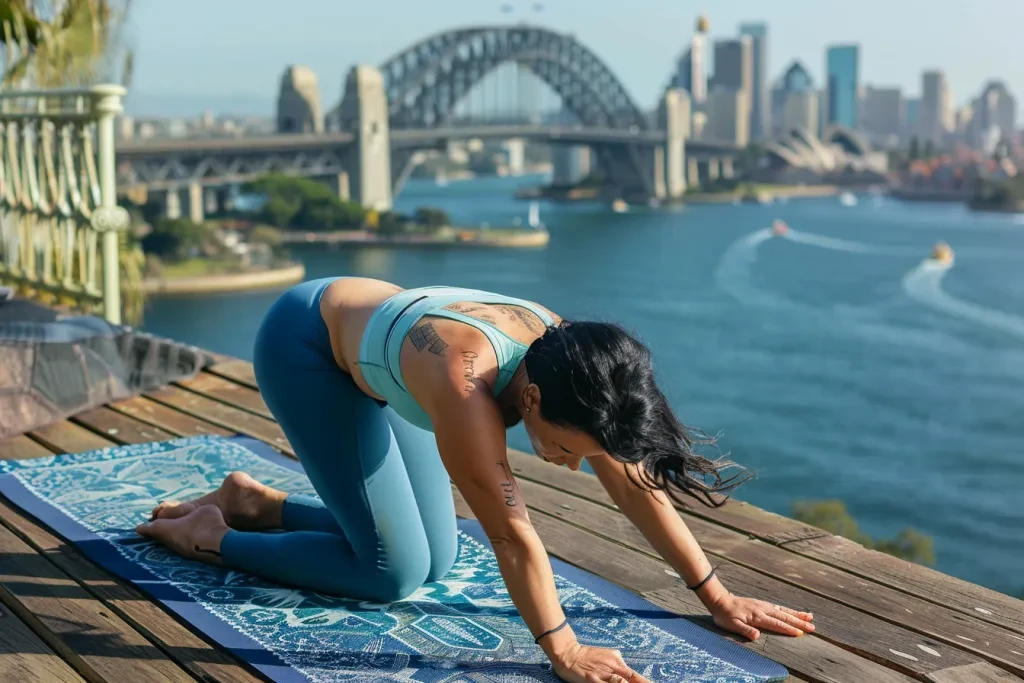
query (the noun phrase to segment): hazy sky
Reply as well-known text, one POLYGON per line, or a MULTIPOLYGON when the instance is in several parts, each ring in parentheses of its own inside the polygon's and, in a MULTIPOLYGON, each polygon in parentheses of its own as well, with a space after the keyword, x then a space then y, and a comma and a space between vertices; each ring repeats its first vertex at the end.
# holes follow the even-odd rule
POLYGON ((234 98, 274 102, 280 74, 288 64, 307 64, 318 74, 325 109, 338 101, 344 72, 355 62, 379 64, 404 47, 428 35, 452 27, 524 20, 574 35, 608 64, 642 107, 651 107, 675 60, 689 39, 696 16, 707 7, 712 39, 734 35, 741 20, 763 20, 769 24, 771 80, 794 58, 802 59, 820 84, 826 44, 857 41, 862 47, 862 74, 864 83, 902 86, 908 95, 918 94, 922 69, 945 69, 957 104, 976 94, 988 78, 1003 78, 1018 97, 1024 96, 1024 60, 1019 55, 1024 14, 1024 0, 735 0, 702 4, 675 0, 543 0, 544 10, 535 12, 533 0, 138 0, 133 6, 132 35, 137 58, 132 90, 152 96, 179 96, 214 107, 234 98), (502 4, 514 6, 515 14, 502 14, 502 4))

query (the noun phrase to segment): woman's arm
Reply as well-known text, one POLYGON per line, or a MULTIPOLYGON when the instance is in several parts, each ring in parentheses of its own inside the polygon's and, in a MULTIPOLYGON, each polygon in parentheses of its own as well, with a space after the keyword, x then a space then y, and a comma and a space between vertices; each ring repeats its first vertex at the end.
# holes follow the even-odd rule
MULTIPOLYGON (((606 455, 587 458, 602 484, 618 507, 641 532, 655 550, 675 569, 687 586, 696 586, 706 579, 711 571, 711 565, 703 551, 666 494, 661 491, 647 491, 637 486, 630 478, 643 482, 636 465, 626 465, 606 455), (626 468, 633 468, 629 474, 626 468)), ((719 626, 755 639, 759 636, 758 628, 764 628, 788 635, 797 636, 815 629, 811 623, 812 615, 756 600, 734 597, 714 575, 695 592, 719 626)))
MULTIPOLYGON (((496 403, 488 394, 484 386, 466 396, 455 392, 451 397, 435 399, 431 416, 441 457, 453 481, 466 500, 490 540, 510 597, 535 637, 560 625, 566 618, 559 601, 548 556, 528 517, 526 505, 507 460, 504 423, 496 403)), ((570 625, 540 640, 540 644, 552 662, 562 658, 577 641, 570 625)))

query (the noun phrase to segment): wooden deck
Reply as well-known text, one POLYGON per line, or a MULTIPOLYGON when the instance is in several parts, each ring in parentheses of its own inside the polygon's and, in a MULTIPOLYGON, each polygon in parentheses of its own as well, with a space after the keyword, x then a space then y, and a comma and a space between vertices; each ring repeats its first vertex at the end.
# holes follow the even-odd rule
MULTIPOLYGON (((732 591, 814 612, 817 633, 797 639, 766 635, 747 646, 776 660, 791 670, 793 682, 883 683, 915 680, 949 683, 1024 681, 1024 602, 858 546, 840 537, 737 501, 718 510, 687 506, 681 512, 732 591)), ((105 572, 34 520, 0 498, 0 681, 193 681, 248 682, 262 680, 259 675, 203 639, 127 583, 105 572)), ((257 392, 251 364, 225 359, 195 379, 80 414, 63 422, 0 443, 0 459, 22 459, 201 434, 247 434, 290 454, 290 447, 257 392)), ((641 594, 652 602, 713 628, 698 601, 615 507, 594 477, 551 466, 521 452, 509 454, 538 530, 551 554, 641 594)), ((472 514, 456 492, 459 515, 472 514)))

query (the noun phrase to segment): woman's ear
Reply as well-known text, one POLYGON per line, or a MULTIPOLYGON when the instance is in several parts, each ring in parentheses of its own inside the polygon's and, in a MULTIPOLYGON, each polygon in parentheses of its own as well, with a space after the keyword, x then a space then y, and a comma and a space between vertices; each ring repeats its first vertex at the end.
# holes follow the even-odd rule
POLYGON ((522 404, 526 412, 535 413, 539 414, 541 397, 539 387, 535 384, 531 383, 524 388, 521 397, 522 404))

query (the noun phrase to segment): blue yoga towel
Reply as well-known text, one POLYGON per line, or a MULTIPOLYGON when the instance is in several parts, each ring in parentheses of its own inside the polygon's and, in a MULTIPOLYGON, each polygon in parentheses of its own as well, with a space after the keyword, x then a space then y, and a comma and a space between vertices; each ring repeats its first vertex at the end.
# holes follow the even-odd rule
MULTIPOLYGON (((509 599, 494 556, 477 522, 464 519, 459 522, 460 546, 457 564, 442 580, 424 586, 406 600, 382 604, 333 597, 274 584, 251 575, 187 560, 131 531, 160 500, 192 498, 215 488, 229 471, 240 469, 277 488, 295 493, 314 493, 299 464, 252 440, 201 437, 23 461, 0 462, 0 493, 72 542, 97 563, 145 591, 205 635, 274 681, 331 682, 554 682, 558 679, 509 599)), ((786 679, 784 667, 661 609, 589 573, 553 559, 559 596, 575 631, 583 644, 618 648, 632 667, 657 683, 679 682, 754 683, 786 679)))

